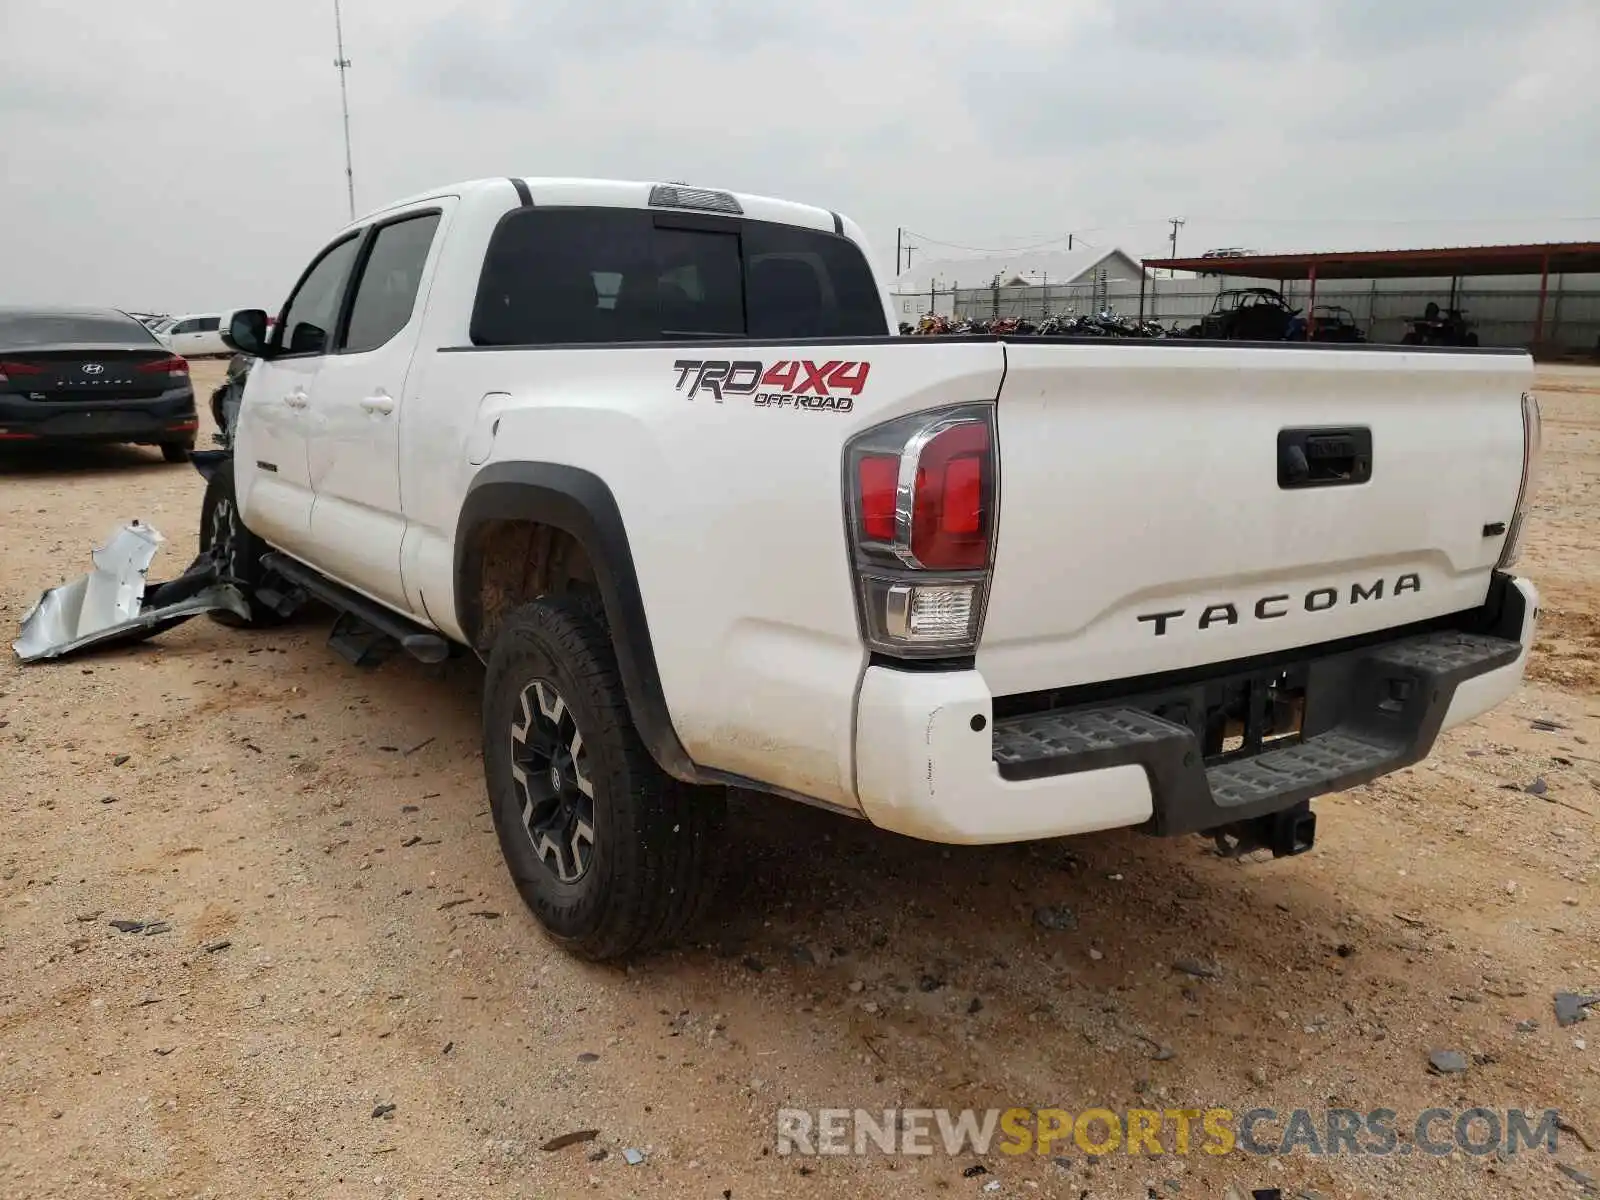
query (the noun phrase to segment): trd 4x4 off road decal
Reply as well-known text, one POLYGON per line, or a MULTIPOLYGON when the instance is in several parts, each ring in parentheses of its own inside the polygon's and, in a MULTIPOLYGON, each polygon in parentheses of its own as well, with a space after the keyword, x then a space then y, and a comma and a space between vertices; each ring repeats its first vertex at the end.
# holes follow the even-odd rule
POLYGON ((869 361, 840 361, 780 360, 769 365, 758 360, 677 360, 673 365, 678 377, 674 388, 692 399, 704 393, 721 403, 728 397, 750 396, 755 406, 801 410, 850 412, 870 373, 869 361))

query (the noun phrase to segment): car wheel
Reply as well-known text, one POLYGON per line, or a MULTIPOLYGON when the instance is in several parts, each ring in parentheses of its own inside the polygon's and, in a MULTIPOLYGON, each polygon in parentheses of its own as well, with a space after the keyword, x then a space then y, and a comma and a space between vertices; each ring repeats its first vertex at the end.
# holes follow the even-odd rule
POLYGON ((195 446, 195 442, 191 439, 181 442, 165 442, 160 444, 163 459, 169 463, 182 463, 187 461, 195 446))
POLYGON ((553 597, 518 608, 505 619, 489 657, 483 708, 483 759, 493 816, 505 859, 522 898, 551 937, 586 958, 602 960, 653 950, 674 940, 695 922, 715 891, 726 828, 726 799, 723 789, 692 787, 669 776, 654 762, 631 721, 611 642, 596 606, 574 597, 553 597))
POLYGON ((199 551, 219 565, 221 577, 238 587, 253 613, 247 620, 228 610, 212 610, 207 616, 218 623, 233 627, 274 627, 288 619, 260 601, 254 592, 265 576, 259 560, 269 548, 244 526, 238 512, 231 461, 222 461, 208 480, 202 504, 199 535, 199 551))

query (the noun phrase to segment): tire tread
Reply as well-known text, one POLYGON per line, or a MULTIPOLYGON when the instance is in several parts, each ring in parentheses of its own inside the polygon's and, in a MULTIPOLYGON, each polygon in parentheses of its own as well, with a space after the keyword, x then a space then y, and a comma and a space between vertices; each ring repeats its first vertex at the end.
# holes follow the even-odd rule
MULTIPOLYGON (((518 642, 540 643, 581 689, 585 713, 581 728, 588 746, 605 745, 614 759, 607 766, 608 776, 623 785, 610 799, 611 831, 605 836, 611 883, 595 928, 574 937, 551 933, 585 957, 602 960, 655 950, 677 939, 703 914, 716 890, 720 846, 726 826, 723 796, 676 780, 658 767, 633 725, 614 651, 597 601, 586 595, 547 596, 507 614, 492 652, 486 684, 485 719, 500 688, 517 684, 506 679, 518 642)), ((549 929, 548 906, 531 880, 518 879, 519 891, 549 929)), ((486 727, 485 739, 501 734, 486 727)))

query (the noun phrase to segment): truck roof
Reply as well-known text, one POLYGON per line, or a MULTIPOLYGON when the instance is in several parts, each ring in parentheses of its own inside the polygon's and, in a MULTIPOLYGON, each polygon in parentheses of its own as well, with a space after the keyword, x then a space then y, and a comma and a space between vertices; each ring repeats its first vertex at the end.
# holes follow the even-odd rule
MULTIPOLYGON (((652 182, 559 177, 503 176, 459 182, 428 190, 391 203, 363 215, 348 227, 359 226, 392 210, 447 195, 463 196, 503 189, 512 198, 516 180, 526 186, 535 206, 581 206, 639 208, 690 208, 694 206, 650 203, 653 188, 677 187, 698 192, 710 192, 734 199, 744 215, 753 219, 829 231, 846 232, 844 220, 830 210, 791 201, 679 181, 652 182)), ((860 241, 859 231, 852 228, 849 235, 860 241)))

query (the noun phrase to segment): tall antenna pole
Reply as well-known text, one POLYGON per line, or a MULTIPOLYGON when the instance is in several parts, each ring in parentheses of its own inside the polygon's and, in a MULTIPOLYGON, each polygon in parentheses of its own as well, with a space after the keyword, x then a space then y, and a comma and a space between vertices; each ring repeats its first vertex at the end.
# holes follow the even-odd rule
POLYGON ((342 17, 340 0, 334 0, 336 24, 337 56, 333 63, 339 71, 346 165, 347 189, 350 219, 354 221, 355 213, 353 171, 351 151, 349 106, 345 74, 352 64, 344 55, 342 32, 342 17))

